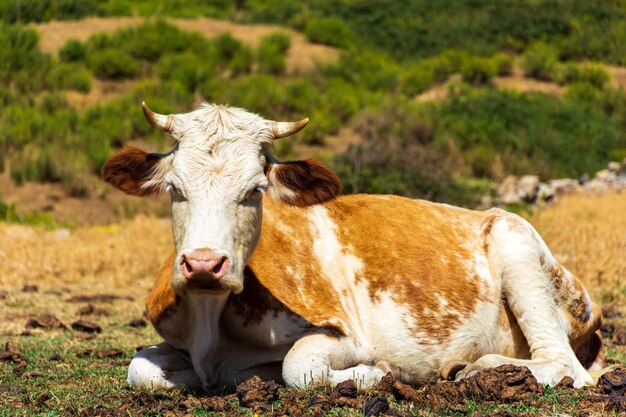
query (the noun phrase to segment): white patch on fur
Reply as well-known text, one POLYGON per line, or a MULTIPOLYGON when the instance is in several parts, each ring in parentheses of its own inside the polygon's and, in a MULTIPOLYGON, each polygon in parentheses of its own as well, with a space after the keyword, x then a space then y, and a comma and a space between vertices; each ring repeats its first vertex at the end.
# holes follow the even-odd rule
POLYGON ((325 278, 325 282, 333 288, 341 305, 341 309, 347 316, 338 319, 345 321, 345 327, 355 339, 366 345, 367 337, 363 330, 367 327, 367 307, 371 302, 366 286, 357 282, 357 275, 363 271, 363 261, 351 253, 349 248, 344 248, 339 241, 337 235, 337 226, 330 217, 326 208, 322 206, 313 206, 306 211, 310 229, 313 239, 313 252, 320 265, 320 272, 325 278))

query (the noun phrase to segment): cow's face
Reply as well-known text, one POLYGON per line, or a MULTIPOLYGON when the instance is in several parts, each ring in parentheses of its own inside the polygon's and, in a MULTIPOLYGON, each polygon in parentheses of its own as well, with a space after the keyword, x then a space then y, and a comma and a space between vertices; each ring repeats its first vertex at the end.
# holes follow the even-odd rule
POLYGON ((173 233, 177 253, 172 282, 175 291, 240 292, 243 287, 243 270, 257 243, 261 232, 261 201, 264 193, 293 205, 305 206, 327 201, 339 193, 339 180, 329 169, 314 161, 300 161, 280 163, 271 156, 267 149, 273 139, 294 134, 307 124, 307 119, 297 122, 272 122, 240 109, 209 105, 205 105, 190 113, 165 116, 154 113, 144 105, 144 112, 151 123, 169 133, 177 142, 176 148, 168 154, 151 154, 135 148, 124 149, 109 160, 104 167, 105 180, 125 192, 141 196, 160 191, 169 192, 171 196, 173 233))

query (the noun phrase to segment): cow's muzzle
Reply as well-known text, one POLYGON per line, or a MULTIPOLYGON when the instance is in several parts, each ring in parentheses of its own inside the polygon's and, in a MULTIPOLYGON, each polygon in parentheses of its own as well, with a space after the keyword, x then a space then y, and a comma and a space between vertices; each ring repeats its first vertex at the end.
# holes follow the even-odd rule
POLYGON ((190 252, 181 254, 180 265, 182 273, 190 286, 202 289, 222 289, 220 281, 228 272, 230 267, 230 261, 226 256, 209 249, 196 249, 190 252))

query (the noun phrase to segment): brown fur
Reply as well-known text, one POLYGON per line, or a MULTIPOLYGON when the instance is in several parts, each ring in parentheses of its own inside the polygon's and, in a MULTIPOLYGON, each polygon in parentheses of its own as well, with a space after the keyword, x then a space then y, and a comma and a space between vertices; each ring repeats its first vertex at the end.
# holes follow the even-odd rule
POLYGON ((158 274, 153 287, 150 292, 145 302, 147 316, 156 329, 159 322, 176 303, 177 297, 171 286, 171 282, 175 259, 175 254, 172 254, 164 264, 158 274))
POLYGON ((150 187, 144 188, 143 184, 150 179, 156 165, 161 159, 161 155, 147 152, 137 148, 124 148, 105 163, 103 170, 103 174, 105 181, 126 193, 137 196, 143 196, 151 194, 157 191, 157 187, 150 187))
POLYGON ((243 318, 243 324, 246 326, 260 322, 267 313, 271 313, 276 314, 282 311, 290 311, 281 303, 264 287, 260 283, 254 272, 250 267, 246 267, 244 271, 244 289, 242 293, 231 296, 230 301, 235 308, 235 313, 243 318))
POLYGON ((270 165, 269 174, 272 179, 293 192, 293 198, 284 201, 295 206, 303 207, 326 202, 336 197, 340 192, 341 187, 338 177, 328 168, 320 162, 313 159, 303 161, 293 161, 270 165))

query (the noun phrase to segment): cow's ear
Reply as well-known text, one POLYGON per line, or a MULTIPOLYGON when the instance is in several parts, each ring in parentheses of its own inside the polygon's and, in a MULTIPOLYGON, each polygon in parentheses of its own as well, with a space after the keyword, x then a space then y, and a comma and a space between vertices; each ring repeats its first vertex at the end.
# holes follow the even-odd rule
POLYGON ((340 192, 341 187, 338 177, 328 168, 319 161, 310 159, 305 161, 273 162, 268 164, 266 175, 269 181, 268 194, 271 198, 281 200, 289 204, 302 207, 323 203, 336 197, 340 192))
POLYGON ((103 170, 103 176, 105 181, 124 192, 131 195, 138 196, 144 196, 160 191, 161 187, 163 170, 161 169, 166 162, 163 154, 149 153, 143 150, 135 148, 124 148, 105 163, 103 170))

